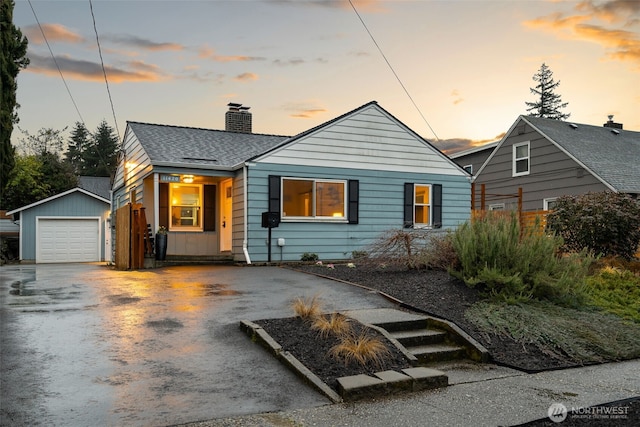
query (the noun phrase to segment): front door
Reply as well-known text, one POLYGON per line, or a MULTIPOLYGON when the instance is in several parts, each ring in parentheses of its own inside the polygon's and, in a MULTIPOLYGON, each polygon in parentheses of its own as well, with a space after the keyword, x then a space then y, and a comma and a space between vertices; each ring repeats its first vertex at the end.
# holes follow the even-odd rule
POLYGON ((221 232, 220 237, 221 238, 220 245, 220 251, 232 251, 232 217, 233 199, 232 195, 233 191, 233 181, 230 179, 221 183, 221 211, 222 211, 220 228, 221 232))

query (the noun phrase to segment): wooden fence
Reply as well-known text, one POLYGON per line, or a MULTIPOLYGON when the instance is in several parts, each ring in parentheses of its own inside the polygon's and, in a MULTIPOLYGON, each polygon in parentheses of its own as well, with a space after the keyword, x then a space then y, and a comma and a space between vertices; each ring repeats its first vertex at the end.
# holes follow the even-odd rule
POLYGON ((115 264, 117 269, 124 270, 143 268, 145 254, 153 254, 153 247, 146 218, 145 209, 141 204, 132 204, 130 203, 116 210, 116 243, 115 264))

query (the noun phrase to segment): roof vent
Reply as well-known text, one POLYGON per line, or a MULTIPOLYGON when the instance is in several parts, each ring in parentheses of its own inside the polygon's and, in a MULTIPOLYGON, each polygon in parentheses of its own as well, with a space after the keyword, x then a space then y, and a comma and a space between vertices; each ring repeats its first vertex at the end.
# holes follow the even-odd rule
POLYGON ((611 129, 611 132, 615 135, 619 135, 620 133, 620 131, 616 129, 611 129))
POLYGON ((569 125, 573 130, 574 128, 574 130, 578 128, 578 125, 574 123, 570 123, 569 125))

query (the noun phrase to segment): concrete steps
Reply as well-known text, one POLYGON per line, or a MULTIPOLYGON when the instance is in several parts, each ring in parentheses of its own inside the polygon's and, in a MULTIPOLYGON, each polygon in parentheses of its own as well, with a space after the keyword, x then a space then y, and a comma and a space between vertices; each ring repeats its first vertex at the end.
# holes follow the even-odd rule
POLYGON ((488 352, 456 326, 446 321, 425 315, 421 315, 393 309, 351 310, 347 315, 363 323, 374 327, 384 334, 416 365, 427 365, 439 362, 448 362, 465 359, 483 362, 488 360, 488 352))

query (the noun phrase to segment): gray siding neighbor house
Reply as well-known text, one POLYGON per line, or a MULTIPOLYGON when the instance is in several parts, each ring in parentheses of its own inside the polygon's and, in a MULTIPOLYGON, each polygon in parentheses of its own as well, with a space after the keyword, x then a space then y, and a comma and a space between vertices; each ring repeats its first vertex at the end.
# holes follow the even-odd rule
POLYGON ((292 137, 256 134, 246 131, 223 131, 128 122, 123 145, 124 153, 117 171, 113 189, 114 210, 132 201, 143 204, 153 231, 162 225, 168 228, 167 258, 183 256, 210 258, 225 256, 239 262, 264 262, 269 260, 270 244, 273 261, 298 261, 305 252, 317 254, 323 260, 349 259, 354 251, 362 250, 387 230, 420 228, 439 229, 453 228, 470 217, 470 175, 427 141, 419 136, 375 102, 370 102, 323 124, 292 137), (276 224, 268 241, 268 219, 276 224))
POLYGON ((498 140, 484 145, 475 147, 449 155, 450 158, 472 175, 478 172, 480 168, 488 158, 498 144, 498 140))
MULTIPOLYGON (((621 125, 609 121, 602 126, 595 126, 542 118, 520 116, 511 127, 474 177, 476 206, 480 207, 478 187, 484 183, 487 194, 517 194, 519 186, 523 191, 523 211, 546 210, 552 208, 555 198, 565 195, 580 195, 588 192, 611 191, 631 194, 636 198, 640 193, 640 132, 623 130, 621 125)), ((517 200, 512 198, 487 202, 483 209, 515 209, 517 200)))
POLYGON ((80 177, 78 187, 6 213, 18 219, 20 232, 19 259, 25 263, 50 263, 110 261, 111 250, 110 245, 110 179, 106 177, 80 177))

